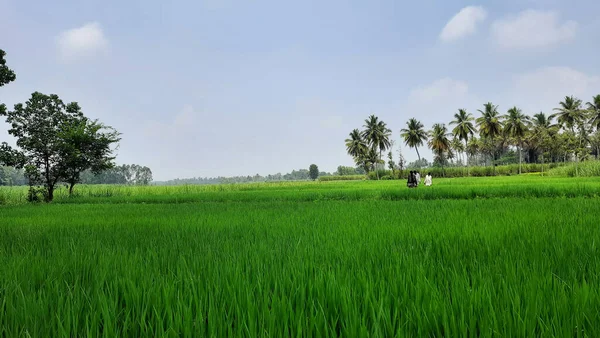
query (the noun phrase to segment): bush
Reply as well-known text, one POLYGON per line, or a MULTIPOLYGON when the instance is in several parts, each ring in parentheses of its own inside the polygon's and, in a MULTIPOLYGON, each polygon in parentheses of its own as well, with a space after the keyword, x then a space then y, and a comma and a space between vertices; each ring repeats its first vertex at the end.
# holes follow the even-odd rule
POLYGON ((28 202, 35 203, 46 201, 48 200, 47 192, 45 188, 41 187, 30 186, 28 192, 27 198, 28 202))

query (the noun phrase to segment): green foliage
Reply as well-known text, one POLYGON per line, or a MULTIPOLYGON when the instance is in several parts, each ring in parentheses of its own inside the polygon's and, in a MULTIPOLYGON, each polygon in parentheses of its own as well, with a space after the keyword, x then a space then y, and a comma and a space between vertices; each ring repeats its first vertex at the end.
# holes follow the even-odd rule
POLYGON ((414 148, 417 153, 419 161, 421 159, 420 155, 418 151, 418 147, 423 145, 428 139, 428 135, 424 128, 423 124, 419 121, 412 117, 407 123, 407 127, 401 130, 401 136, 408 147, 414 148))
MULTIPOLYGON (((75 198, 57 197, 57 205, 2 206, 0 212, 0 336, 55 337, 109 336, 113 337, 208 336, 222 337, 263 336, 357 337, 370 335, 391 337, 494 336, 599 336, 600 262, 596 251, 600 237, 598 200, 589 198, 600 192, 600 179, 520 177, 436 179, 433 186, 409 189, 395 181, 323 182, 171 187, 141 186, 82 187, 77 193, 91 195, 75 198)), ((15 188, 0 188, 0 194, 15 188)))
POLYGON ((309 176, 311 180, 316 180, 319 176, 319 170, 317 165, 315 164, 311 164, 309 167, 309 176))
MULTIPOLYGON (((4 86, 10 82, 15 81, 16 77, 15 73, 11 69, 6 66, 6 61, 4 58, 6 54, 4 50, 0 49, 0 87, 4 86)), ((2 109, 1 107, 0 110, 2 109)))
POLYGON ((341 166, 341 165, 337 167, 337 169, 334 175, 340 176, 351 175, 355 175, 359 174, 356 169, 357 168, 346 166, 341 166))
POLYGON ((106 127, 96 121, 89 121, 83 114, 78 104, 74 103, 64 104, 57 95, 45 95, 36 91, 25 104, 16 104, 13 111, 6 111, 0 112, 0 116, 5 116, 7 124, 11 126, 8 132, 17 139, 18 150, 14 150, 3 143, 1 154, 7 164, 20 168, 25 168, 25 174, 31 186, 42 185, 46 190, 46 201, 53 201, 55 187, 60 182, 69 182, 72 186, 79 181, 80 173, 89 168, 95 171, 99 171, 111 167, 113 158, 111 146, 119 140, 118 133, 111 129, 106 133, 100 131, 106 127))

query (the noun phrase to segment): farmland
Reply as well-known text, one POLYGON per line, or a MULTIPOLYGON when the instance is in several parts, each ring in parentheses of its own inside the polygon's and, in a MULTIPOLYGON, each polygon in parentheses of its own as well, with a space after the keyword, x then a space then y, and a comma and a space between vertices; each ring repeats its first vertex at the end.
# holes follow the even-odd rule
POLYGON ((71 199, 60 189, 52 205, 27 205, 25 188, 0 188, 0 280, 0 336, 268 336, 587 336, 600 337, 600 260, 597 248, 600 238, 598 198, 600 178, 548 178, 533 176, 438 179, 431 188, 407 189, 402 181, 366 181, 162 187, 79 186, 71 199))

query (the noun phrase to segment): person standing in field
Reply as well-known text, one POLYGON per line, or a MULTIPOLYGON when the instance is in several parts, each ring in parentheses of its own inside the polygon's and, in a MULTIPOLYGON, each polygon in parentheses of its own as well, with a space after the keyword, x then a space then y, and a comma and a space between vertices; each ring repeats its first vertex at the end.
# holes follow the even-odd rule
POLYGON ((407 187, 411 188, 415 187, 415 176, 414 171, 410 171, 408 177, 407 183, 407 187))
POLYGON ((417 171, 415 171, 416 184, 414 185, 418 186, 421 182, 421 177, 419 172, 417 171))
POLYGON ((425 186, 431 186, 432 184, 432 177, 431 173, 428 173, 425 178, 425 183, 424 181, 425 186))

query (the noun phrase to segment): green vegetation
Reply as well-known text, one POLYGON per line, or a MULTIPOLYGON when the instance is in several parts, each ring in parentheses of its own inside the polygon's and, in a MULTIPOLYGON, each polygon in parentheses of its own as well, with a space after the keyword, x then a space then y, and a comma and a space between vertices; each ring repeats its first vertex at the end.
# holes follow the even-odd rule
MULTIPOLYGON (((428 132, 422 123, 413 117, 406 122, 406 128, 400 129, 400 135, 406 146, 416 149, 418 160, 408 165, 412 169, 423 169, 429 166, 427 160, 420 156, 419 147, 427 144, 434 154, 433 167, 440 167, 444 173, 444 167, 462 167, 467 169, 461 172, 461 176, 470 176, 469 166, 489 166, 496 176, 496 165, 519 163, 518 173, 523 173, 522 162, 534 164, 575 162, 575 176, 579 176, 579 161, 600 157, 600 95, 596 95, 584 106, 583 101, 572 96, 566 96, 555 109, 555 114, 547 115, 542 112, 529 116, 516 106, 508 109, 503 116, 499 111, 499 107, 490 102, 483 105, 483 109, 478 110, 480 116, 476 119, 464 109, 459 109, 450 123, 453 127, 450 134, 444 123, 435 123, 428 132), (556 118, 557 124, 552 122, 556 118), (478 132, 479 138, 475 137, 478 132)), ((391 131, 384 122, 372 114, 366 121, 362 132, 357 129, 353 130, 345 141, 347 153, 352 157, 357 165, 369 173, 373 171, 378 179, 387 176, 396 177, 395 171, 404 169, 404 158, 400 152, 397 164, 393 159, 392 150, 388 154, 387 164, 392 174, 382 176, 379 171, 384 169, 377 164, 383 163, 380 152, 392 148, 394 142, 389 140, 391 131), (381 143, 379 157, 374 155, 375 150, 372 135, 377 135, 387 143, 381 143), (373 130, 381 131, 374 134, 373 130), (383 126, 378 129, 376 125, 383 126)), ((459 171, 454 171, 454 177, 459 171)))
POLYGON ((534 176, 436 179, 430 188, 407 189, 397 181, 320 182, 191 186, 78 186, 71 198, 67 188, 59 189, 51 205, 19 204, 27 188, 0 188, 8 205, 0 207, 0 336, 245 336, 445 336, 598 336, 600 332, 600 265, 597 197, 600 193, 600 178, 553 178, 534 176))

